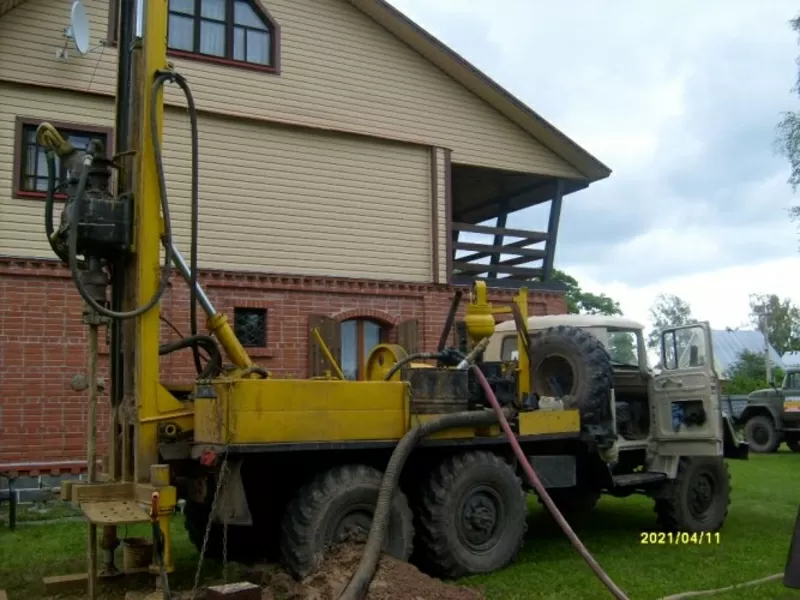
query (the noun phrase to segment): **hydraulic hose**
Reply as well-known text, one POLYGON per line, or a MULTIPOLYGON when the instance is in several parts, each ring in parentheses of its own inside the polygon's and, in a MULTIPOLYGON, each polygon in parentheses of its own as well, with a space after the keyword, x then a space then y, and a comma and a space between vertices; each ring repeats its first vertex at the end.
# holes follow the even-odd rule
POLYGON ((209 355, 209 360, 204 368, 198 375, 198 379, 206 379, 218 375, 222 367, 222 355, 213 337, 202 335, 194 335, 170 343, 164 344, 159 347, 159 355, 162 356, 182 349, 191 347, 196 350, 201 346, 209 355))
MULTIPOLYGON (((190 337, 198 334, 197 299, 198 263, 199 194, 199 157, 198 124, 196 106, 192 93, 184 77, 180 74, 168 71, 164 71, 157 76, 156 81, 160 86, 167 81, 172 81, 178 85, 183 92, 187 102, 187 109, 190 121, 191 139, 191 230, 190 253, 190 337)), ((157 141, 157 137, 154 133, 154 150, 160 181, 164 180, 162 159, 160 146, 157 141)), ((192 345, 193 357, 197 374, 202 372, 201 358, 197 347, 192 345)), ((162 194, 166 194, 165 185, 162 194)))
POLYGON ((386 533, 392 498, 398 485, 403 466, 411 452, 419 441, 429 435, 448 429, 462 427, 484 427, 498 423, 498 414, 489 410, 474 410, 445 415, 414 427, 405 434, 394 449, 383 477, 366 545, 359 564, 350 581, 337 600, 362 600, 372 580, 379 561, 386 533))
POLYGON ((611 579, 588 551, 556 506, 542 484, 521 448, 495 395, 483 373, 475 364, 471 366, 484 391, 519 462, 524 471, 529 484, 533 486, 561 528, 592 570, 617 600, 628 600, 627 595, 611 579))

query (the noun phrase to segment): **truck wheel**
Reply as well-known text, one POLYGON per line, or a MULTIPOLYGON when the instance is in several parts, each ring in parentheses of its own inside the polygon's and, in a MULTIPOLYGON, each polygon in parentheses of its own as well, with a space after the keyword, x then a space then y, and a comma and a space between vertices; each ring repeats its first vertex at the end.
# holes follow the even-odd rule
POLYGON ((730 500, 731 485, 727 465, 722 457, 689 457, 681 458, 676 479, 666 483, 662 491, 667 493, 656 498, 655 509, 659 526, 669 531, 706 532, 719 530, 727 517, 730 500))
MULTIPOLYGON (((281 545, 281 559, 292 575, 299 579, 307 577, 319 567, 323 553, 332 545, 350 541, 365 541, 370 528, 383 476, 379 470, 363 465, 342 465, 321 473, 299 490, 287 507, 282 526, 281 545)), ((411 554, 414 534, 412 514, 405 495, 399 490, 394 493, 388 520, 388 528, 383 547, 384 552, 402 561, 407 561, 411 554)))
POLYGON ((514 561, 523 545, 526 528, 527 510, 526 496, 513 468, 499 456, 485 451, 472 451, 449 457, 433 468, 426 480, 421 484, 414 508, 418 539, 412 561, 430 574, 451 579, 471 574, 491 572, 502 568, 514 561))
POLYGON ((780 443, 779 435, 771 418, 763 415, 758 415, 751 418, 746 422, 744 430, 746 440, 753 451, 759 453, 771 453, 776 451, 780 443))
POLYGON ((613 380, 613 369, 610 356, 604 345, 594 336, 579 328, 567 326, 555 326, 531 337, 531 379, 534 384, 533 391, 539 395, 552 397, 565 396, 565 408, 579 408, 583 421, 595 425, 611 425, 610 391, 613 380))

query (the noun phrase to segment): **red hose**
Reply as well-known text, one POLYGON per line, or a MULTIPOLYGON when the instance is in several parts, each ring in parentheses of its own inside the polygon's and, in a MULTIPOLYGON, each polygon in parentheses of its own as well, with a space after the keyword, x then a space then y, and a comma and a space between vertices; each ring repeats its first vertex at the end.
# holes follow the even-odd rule
POLYGON ((499 420, 500 424, 522 467, 525 472, 528 481, 538 493, 546 506, 558 523, 561 528, 592 570, 617 600, 629 600, 626 595, 611 579, 582 543, 553 502, 546 490, 538 478, 529 461, 523 452, 516 437, 511 429, 509 424, 497 399, 486 378, 477 365, 471 366, 499 420))

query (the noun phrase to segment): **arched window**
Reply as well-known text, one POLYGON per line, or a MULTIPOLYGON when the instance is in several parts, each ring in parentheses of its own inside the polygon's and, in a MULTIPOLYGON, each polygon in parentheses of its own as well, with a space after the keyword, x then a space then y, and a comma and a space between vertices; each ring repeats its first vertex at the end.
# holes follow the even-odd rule
POLYGON ((275 25, 256 0, 169 0, 168 44, 169 50, 201 55, 206 57, 253 64, 268 67, 274 66, 276 38, 275 25))
POLYGON ((366 319, 347 319, 340 324, 341 348, 341 367, 346 379, 355 380, 363 379, 365 375, 365 366, 366 360, 371 350, 386 339, 386 330, 381 324, 375 321, 366 319))

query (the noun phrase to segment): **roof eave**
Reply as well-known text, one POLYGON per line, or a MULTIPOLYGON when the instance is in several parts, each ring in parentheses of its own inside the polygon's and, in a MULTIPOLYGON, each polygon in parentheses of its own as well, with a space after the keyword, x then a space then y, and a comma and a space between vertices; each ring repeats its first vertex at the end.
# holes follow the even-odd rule
POLYGON ((385 0, 347 0, 354 6, 370 17, 473 93, 489 104, 560 157, 569 163, 591 183, 611 176, 612 170, 572 140, 488 76, 390 4, 385 0))

